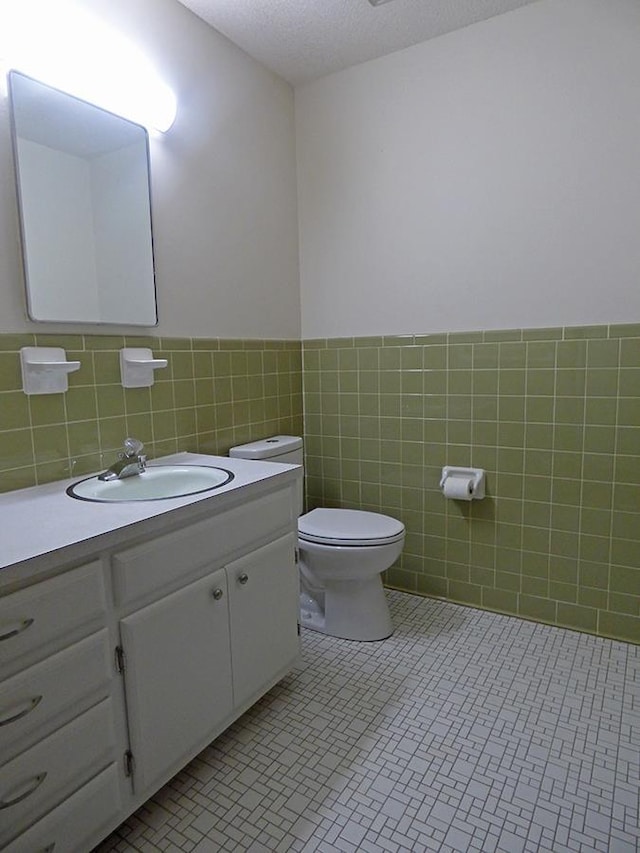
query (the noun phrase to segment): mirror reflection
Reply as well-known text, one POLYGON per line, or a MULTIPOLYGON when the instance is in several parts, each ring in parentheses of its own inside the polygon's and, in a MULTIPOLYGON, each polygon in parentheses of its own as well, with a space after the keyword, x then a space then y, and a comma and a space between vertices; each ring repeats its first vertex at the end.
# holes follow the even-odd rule
POLYGON ((157 324, 151 224, 148 141, 145 128, 16 72, 8 73, 29 318, 36 321, 139 325, 157 324))

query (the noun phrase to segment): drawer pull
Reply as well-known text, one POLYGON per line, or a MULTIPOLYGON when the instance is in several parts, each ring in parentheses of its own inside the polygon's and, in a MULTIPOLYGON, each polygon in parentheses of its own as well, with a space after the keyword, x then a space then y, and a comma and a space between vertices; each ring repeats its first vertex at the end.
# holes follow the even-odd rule
POLYGON ((44 772, 37 775, 30 780, 30 784, 26 791, 18 795, 11 800, 0 800, 0 810, 11 807, 23 801, 33 794, 40 786, 44 781, 47 776, 47 772, 44 772))
POLYGON ((249 579, 249 578, 248 574, 244 573, 241 573, 238 577, 238 582, 242 585, 246 585, 249 579))
POLYGON ((28 618, 23 620, 15 627, 4 633, 0 634, 0 642, 9 639, 18 635, 24 631, 31 626, 34 622, 34 618, 28 618))
POLYGON ((217 601, 221 599, 223 596, 223 591, 221 588, 217 588, 213 590, 212 594, 213 598, 217 601))
POLYGON ((8 725, 24 717, 33 711, 43 699, 43 695, 39 695, 28 700, 26 700, 26 707, 11 716, 0 719, 0 727, 8 725))

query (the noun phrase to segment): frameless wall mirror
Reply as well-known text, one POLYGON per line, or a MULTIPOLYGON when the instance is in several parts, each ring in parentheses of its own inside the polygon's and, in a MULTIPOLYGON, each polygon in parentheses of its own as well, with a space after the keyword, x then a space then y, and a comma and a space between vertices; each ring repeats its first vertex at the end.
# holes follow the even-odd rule
POLYGON ((157 321, 151 224, 148 139, 147 131, 141 126, 43 84, 13 70, 8 73, 28 310, 30 319, 38 321, 153 326, 157 321))

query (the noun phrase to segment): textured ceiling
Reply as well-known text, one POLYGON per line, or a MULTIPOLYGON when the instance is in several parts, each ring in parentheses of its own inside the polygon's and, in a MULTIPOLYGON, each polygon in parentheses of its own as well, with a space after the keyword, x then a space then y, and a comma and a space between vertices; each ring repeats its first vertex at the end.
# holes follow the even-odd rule
POLYGON ((367 0, 180 0, 180 2, 263 64, 294 85, 307 82, 330 73, 389 53, 523 6, 537 0, 392 0, 374 8, 367 0))

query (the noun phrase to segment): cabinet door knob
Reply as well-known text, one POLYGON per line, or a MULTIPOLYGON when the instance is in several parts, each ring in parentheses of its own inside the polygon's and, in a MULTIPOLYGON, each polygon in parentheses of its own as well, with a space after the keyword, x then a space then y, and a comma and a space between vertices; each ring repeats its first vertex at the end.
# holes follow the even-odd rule
POLYGON ((221 588, 217 588, 212 593, 213 597, 216 601, 220 600, 223 596, 223 591, 221 588))
POLYGON ((242 585, 248 584, 247 583, 249 579, 249 575, 243 572, 238 577, 238 582, 242 585))

